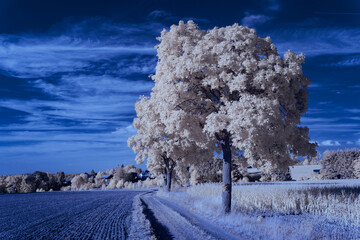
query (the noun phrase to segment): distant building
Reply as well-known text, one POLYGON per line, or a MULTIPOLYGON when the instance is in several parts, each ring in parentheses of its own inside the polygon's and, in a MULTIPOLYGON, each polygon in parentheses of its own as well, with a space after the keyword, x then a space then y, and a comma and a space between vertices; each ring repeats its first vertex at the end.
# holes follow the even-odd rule
POLYGON ((291 166, 289 167, 291 178, 294 180, 304 179, 308 178, 308 179, 312 178, 313 174, 320 174, 320 170, 322 167, 322 165, 301 165, 297 166, 291 166))
POLYGON ((71 184, 71 180, 67 179, 66 178, 62 184, 62 186, 70 186, 71 184))
POLYGON ((249 166, 247 169, 247 173, 250 174, 261 174, 261 170, 256 167, 257 166, 251 166, 253 167, 249 166))
POLYGON ((142 180, 143 181, 147 179, 147 178, 151 178, 150 175, 150 174, 149 170, 146 170, 142 172, 138 175, 139 180, 142 180))
POLYGON ((107 175, 102 175, 101 179, 105 179, 105 183, 108 184, 113 177, 113 175, 105 174, 107 175))
POLYGON ((260 169, 255 166, 248 166, 247 169, 247 174, 244 176, 248 177, 248 178, 250 182, 259 181, 261 177, 262 173, 260 169))

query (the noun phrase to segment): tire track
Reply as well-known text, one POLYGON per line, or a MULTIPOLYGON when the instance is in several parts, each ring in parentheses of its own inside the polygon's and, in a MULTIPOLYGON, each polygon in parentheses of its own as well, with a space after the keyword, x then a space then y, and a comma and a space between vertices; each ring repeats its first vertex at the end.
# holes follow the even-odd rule
POLYGON ((145 202, 147 206, 153 213, 158 222, 162 225, 166 227, 172 238, 177 239, 184 240, 188 240, 209 239, 207 240, 216 239, 213 236, 207 233, 200 228, 195 225, 193 225, 186 219, 180 215, 180 214, 168 207, 163 204, 154 197, 149 194, 144 195, 140 198, 145 202))
MULTIPOLYGON (((153 228, 154 232, 161 231, 163 232, 162 228, 166 227, 166 230, 170 233, 170 237, 176 239, 207 239, 230 240, 239 240, 244 238, 231 234, 206 220, 171 202, 161 198, 157 197, 152 193, 141 195, 140 197, 144 203, 145 207, 153 213, 144 213, 150 221, 155 222, 153 228), (159 221, 159 225, 155 223, 159 221)), ((157 236, 158 239, 163 239, 163 236, 157 236)), ((169 240, 169 237, 165 238, 169 240)))

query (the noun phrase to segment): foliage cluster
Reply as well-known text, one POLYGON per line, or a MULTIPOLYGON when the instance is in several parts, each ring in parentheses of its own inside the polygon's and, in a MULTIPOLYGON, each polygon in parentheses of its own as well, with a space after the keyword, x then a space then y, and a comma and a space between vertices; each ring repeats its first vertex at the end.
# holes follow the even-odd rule
POLYGON ((323 169, 321 169, 321 177, 324 179, 343 179, 360 178, 360 149, 346 149, 348 150, 329 151, 325 151, 321 160, 321 162, 323 165, 323 169))
POLYGON ((48 173, 39 171, 37 171, 31 174, 0 176, 0 193, 28 193, 32 192, 41 191, 59 190, 63 185, 64 179, 65 181, 65 176, 64 172, 59 172, 54 175, 52 173, 48 173))

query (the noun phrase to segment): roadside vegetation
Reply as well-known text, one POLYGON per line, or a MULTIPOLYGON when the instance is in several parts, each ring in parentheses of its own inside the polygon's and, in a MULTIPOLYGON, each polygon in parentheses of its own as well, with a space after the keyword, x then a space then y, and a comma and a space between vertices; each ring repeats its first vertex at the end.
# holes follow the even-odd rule
MULTIPOLYGON (((232 206, 235 212, 247 214, 254 214, 258 216, 290 215, 311 214, 324 216, 333 220, 342 220, 348 223, 359 226, 360 224, 360 180, 332 180, 328 181, 285 182, 267 183, 242 183, 234 185, 233 190, 232 206)), ((184 191, 191 197, 207 200, 206 208, 210 209, 215 212, 219 207, 218 195, 221 191, 221 186, 218 182, 211 184, 201 184, 190 187, 184 191)))
POLYGON ((219 195, 222 190, 221 183, 208 183, 200 184, 186 188, 178 188, 171 193, 160 191, 158 196, 169 200, 195 213, 200 216, 204 216, 211 221, 232 233, 241 236, 247 236, 247 239, 360 239, 360 179, 352 179, 350 180, 322 180, 312 181, 252 183, 235 183, 232 190, 232 214, 224 215, 221 210, 221 199, 219 195))

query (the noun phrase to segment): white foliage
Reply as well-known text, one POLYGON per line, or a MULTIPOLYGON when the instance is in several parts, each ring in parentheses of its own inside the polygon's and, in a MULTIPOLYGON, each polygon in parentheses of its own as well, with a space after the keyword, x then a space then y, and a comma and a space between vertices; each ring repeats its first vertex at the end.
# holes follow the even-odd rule
POLYGON ((308 128, 299 126, 301 116, 307 109, 307 90, 310 80, 303 75, 302 64, 305 58, 303 54, 298 55, 290 51, 286 52, 281 59, 270 37, 262 38, 258 37, 255 30, 235 24, 231 26, 203 31, 192 21, 185 23, 180 20, 179 25, 172 25, 169 31, 163 30, 159 38, 160 44, 156 46, 159 60, 156 69, 156 74, 151 77, 156 82, 150 98, 143 98, 135 105, 138 118, 134 120, 134 127, 138 129, 138 134, 128 140, 129 145, 137 154, 136 159, 139 164, 147 158, 149 170, 160 173, 162 168, 160 156, 164 153, 179 165, 192 165, 199 161, 206 161, 196 148, 212 153, 214 149, 221 150, 214 144, 218 140, 219 145, 224 144, 224 136, 230 136, 232 152, 244 156, 250 165, 262 166, 263 171, 270 171, 281 168, 286 169, 291 162, 290 155, 315 155, 315 144, 309 143, 308 128))
POLYGON ((354 174, 356 178, 360 179, 360 156, 355 162, 353 166, 354 170, 354 174))

